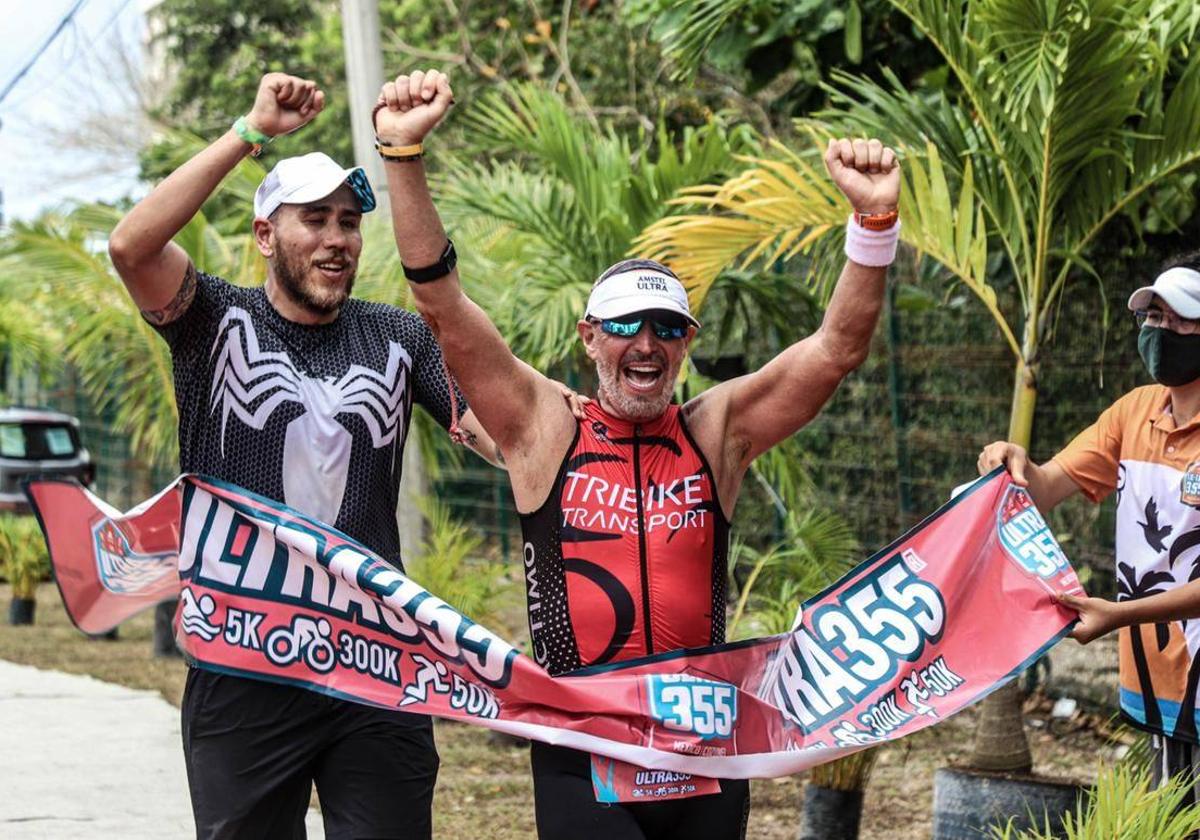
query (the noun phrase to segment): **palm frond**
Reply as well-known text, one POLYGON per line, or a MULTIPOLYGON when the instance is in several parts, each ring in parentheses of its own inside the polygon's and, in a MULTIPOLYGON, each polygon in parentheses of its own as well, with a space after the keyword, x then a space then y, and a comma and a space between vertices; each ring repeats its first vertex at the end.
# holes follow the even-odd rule
POLYGON ((694 74, 706 50, 725 24, 744 9, 753 5, 753 0, 676 0, 671 9, 679 19, 663 33, 662 40, 664 50, 674 63, 671 75, 672 81, 681 81, 694 74))
POLYGON ((698 310, 720 271, 736 263, 743 268, 760 258, 770 261, 783 260, 808 251, 815 242, 840 229, 849 211, 848 203, 828 178, 818 171, 812 155, 799 155, 778 144, 774 145, 782 159, 743 158, 751 167, 718 186, 703 185, 682 190, 674 204, 703 208, 709 213, 668 216, 646 229, 633 245, 637 253, 669 264, 687 286, 693 308, 698 310))

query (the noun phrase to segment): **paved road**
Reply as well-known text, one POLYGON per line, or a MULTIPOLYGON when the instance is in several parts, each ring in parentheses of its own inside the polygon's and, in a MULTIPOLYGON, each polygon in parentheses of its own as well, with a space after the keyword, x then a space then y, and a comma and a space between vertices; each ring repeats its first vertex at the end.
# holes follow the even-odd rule
MULTIPOLYGON (((121 838, 128 840, 156 838, 185 838, 194 836, 181 748, 178 711, 154 692, 133 690, 85 677, 47 671, 0 661, 0 837, 10 840, 121 838)), ((310 810, 307 821, 309 838, 324 838, 320 815, 310 810)))

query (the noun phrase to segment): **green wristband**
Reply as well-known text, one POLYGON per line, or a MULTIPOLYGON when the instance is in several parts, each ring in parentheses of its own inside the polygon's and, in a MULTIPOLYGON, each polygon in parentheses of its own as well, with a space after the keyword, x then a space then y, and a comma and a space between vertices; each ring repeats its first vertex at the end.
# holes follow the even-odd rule
POLYGON ((234 130, 240 138, 251 145, 260 146, 269 142, 274 139, 273 136, 265 134, 252 127, 247 121, 245 116, 240 116, 233 125, 234 130))

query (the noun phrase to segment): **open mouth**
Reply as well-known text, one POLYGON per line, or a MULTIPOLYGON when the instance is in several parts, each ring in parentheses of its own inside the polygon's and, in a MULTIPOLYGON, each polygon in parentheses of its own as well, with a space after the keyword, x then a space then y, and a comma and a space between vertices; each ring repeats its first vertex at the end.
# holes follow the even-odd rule
POLYGON ((337 281, 344 280, 348 273, 350 266, 349 262, 344 260, 326 260, 314 264, 319 273, 326 279, 332 281, 337 281))
POLYGON ((629 388, 637 392, 655 392, 659 389, 665 372, 662 366, 646 362, 635 362, 623 366, 621 370, 622 378, 629 388))

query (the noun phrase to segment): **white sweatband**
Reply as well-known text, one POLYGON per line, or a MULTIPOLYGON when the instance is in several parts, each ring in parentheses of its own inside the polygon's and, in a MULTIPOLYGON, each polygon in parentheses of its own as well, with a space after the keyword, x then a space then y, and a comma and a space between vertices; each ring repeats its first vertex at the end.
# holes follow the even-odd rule
POLYGON ((852 215, 848 221, 845 237, 845 256, 850 260, 860 265, 870 267, 887 267, 894 261, 899 241, 900 220, 887 230, 877 231, 867 229, 856 223, 852 215))

